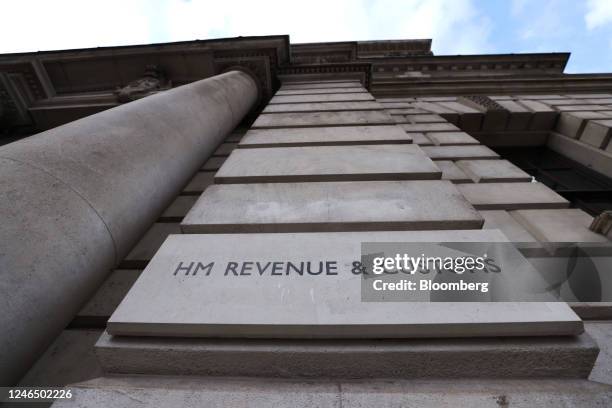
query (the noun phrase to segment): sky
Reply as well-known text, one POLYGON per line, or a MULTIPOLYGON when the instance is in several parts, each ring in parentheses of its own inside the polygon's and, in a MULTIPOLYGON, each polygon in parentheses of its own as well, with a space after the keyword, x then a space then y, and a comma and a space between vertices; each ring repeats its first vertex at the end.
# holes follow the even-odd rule
POLYGON ((543 52, 572 52, 565 73, 612 72, 612 0, 299 0, 4 0, 0 0, 3 17, 0 27, 0 53, 140 44, 242 36, 289 34, 291 43, 333 41, 432 38, 432 51, 437 55, 543 52))

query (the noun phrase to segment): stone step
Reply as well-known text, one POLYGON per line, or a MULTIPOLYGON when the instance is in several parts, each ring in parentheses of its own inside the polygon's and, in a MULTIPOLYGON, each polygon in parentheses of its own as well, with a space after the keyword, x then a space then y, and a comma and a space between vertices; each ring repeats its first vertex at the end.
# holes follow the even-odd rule
POLYGON ((165 408, 200 408, 205 400, 206 407, 300 408, 321 407, 351 408, 374 407, 417 407, 422 408, 459 407, 482 408, 520 408, 547 407, 582 408, 608 407, 612 405, 612 386, 584 380, 566 379, 492 380, 488 379, 466 380, 459 374, 457 378, 436 380, 330 380, 236 379, 184 377, 120 376, 101 378, 71 386, 75 397, 70 400, 58 400, 52 408, 102 408, 113 407, 136 408, 148 407, 165 408))
MULTIPOLYGON (((381 243, 434 243, 436 252, 447 247, 436 244, 442 242, 472 242, 497 243, 509 242, 498 230, 446 230, 442 231, 358 232, 282 234, 234 234, 170 235, 107 323, 107 331, 115 336, 143 336, 249 338, 392 338, 548 336, 573 336, 583 332, 582 320, 563 302, 490 302, 485 305, 475 302, 429 302, 430 292, 408 293, 403 299, 424 300, 407 302, 362 301, 363 292, 372 293, 376 281, 360 267, 361 258, 375 251, 385 251, 381 243), (370 243, 364 250, 362 243, 370 243)), ((532 273, 532 269, 512 269, 513 277, 532 273)), ((503 292, 507 288, 501 279, 495 290, 503 292)), ((411 251, 400 246, 388 251, 411 251)), ((383 293, 388 298, 393 294, 383 293)))
POLYGON ((334 340, 313 340, 201 339, 113 336, 103 333, 96 345, 96 353, 105 372, 127 374, 191 375, 247 377, 323 378, 487 378, 587 378, 595 362, 599 348, 589 335, 557 337, 485 338, 462 339, 334 340))
POLYGON ((236 183, 297 182, 318 181, 344 181, 441 179, 441 171, 423 152, 419 146, 411 144, 396 145, 327 146, 284 147, 249 149, 235 149, 215 176, 215 183, 221 184, 236 183))
POLYGON ((395 123, 390 115, 383 110, 375 110, 373 111, 350 111, 328 112, 302 112, 288 113, 260 114, 252 126, 253 129, 260 128, 280 128, 303 127, 337 126, 358 125, 387 125, 395 123))
POLYGON ((356 182, 235 184, 210 186, 183 220, 181 226, 184 233, 316 232, 337 231, 468 229, 480 229, 483 220, 449 181, 434 181, 392 181, 356 182))
POLYGON ((240 142, 239 148, 277 147, 317 146, 330 145, 350 145, 373 144, 407 144, 412 143, 412 137, 397 126, 386 126, 353 126, 331 127, 301 128, 266 129, 254 129, 249 131, 240 142))
POLYGON ((466 174, 470 176, 475 183, 508 182, 527 182, 531 181, 531 176, 507 160, 461 160, 456 162, 456 165, 463 170, 466 174))

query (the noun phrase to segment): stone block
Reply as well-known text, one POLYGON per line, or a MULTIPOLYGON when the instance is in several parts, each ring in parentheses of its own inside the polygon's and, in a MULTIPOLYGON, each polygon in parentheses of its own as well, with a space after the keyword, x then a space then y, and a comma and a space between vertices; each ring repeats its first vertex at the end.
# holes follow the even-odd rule
POLYGON ((298 84, 288 83, 284 83, 279 90, 311 89, 315 89, 344 88, 353 88, 362 86, 359 81, 352 81, 348 82, 322 82, 302 83, 298 84))
POLYGON ((107 319, 111 315, 140 275, 141 270, 137 269, 116 269, 109 276, 94 295, 80 311, 77 316, 80 318, 100 318, 107 319))
POLYGON ((322 94, 300 95, 279 95, 275 96, 269 101, 269 105, 276 104, 299 103, 326 102, 344 102, 367 101, 374 101, 374 97, 366 92, 361 92, 357 93, 340 93, 322 94))
POLYGON ((254 129, 249 131, 239 144, 239 148, 273 147, 340 145, 385 144, 407 144, 412 143, 413 135, 408 134, 397 126, 386 126, 351 126, 329 127, 303 128, 265 129, 254 129))
POLYGON ((458 117, 458 112, 454 110, 436 103, 423 101, 418 101, 412 105, 416 108, 422 109, 430 113, 443 114, 451 114, 458 117))
POLYGON ((435 114, 409 114, 411 115, 406 115, 406 117, 410 123, 442 123, 446 122, 446 120, 440 116, 435 114))
POLYGON ((382 105, 374 101, 364 101, 360 102, 324 102, 302 103, 273 104, 266 107, 263 112, 264 114, 277 113, 306 112, 326 112, 349 111, 374 110, 379 110, 384 109, 382 105))
POLYGON ((557 106, 556 109, 560 111, 574 112, 577 111, 609 111, 610 107, 609 106, 601 105, 586 105, 582 104, 584 105, 571 105, 557 106))
POLYGON ((516 102, 512 100, 496 100, 497 103, 506 109, 509 113, 506 125, 506 129, 510 131, 523 131, 528 129, 532 114, 530 110, 516 102))
POLYGON ((412 144, 403 144, 399 145, 370 145, 285 147, 246 149, 236 149, 215 176, 215 183, 255 183, 278 182, 330 181, 398 180, 437 179, 441 178, 441 172, 432 161, 427 158, 419 146, 412 144))
POLYGON ((433 160, 459 160, 482 159, 498 159, 499 155, 486 146, 480 145, 470 145, 466 146, 424 146, 422 149, 425 153, 428 156, 433 160))
POLYGON ((413 124, 407 124, 399 125, 407 132, 441 132, 445 131, 450 132, 458 132, 461 130, 454 125, 450 123, 415 123, 413 124))
POLYGON ((503 210, 526 209, 555 209, 569 207, 569 202, 558 194, 541 183, 517 183, 494 183, 460 184, 456 186, 469 202, 476 208, 480 210, 503 210))
POLYGON ((440 231, 405 231, 281 234, 198 234, 172 235, 168 238, 109 320, 107 330, 112 336, 151 336, 225 338, 370 338, 552 336, 573 336, 583 332, 582 321, 562 302, 520 302, 516 303, 492 302, 484 307, 478 302, 399 302, 362 302, 362 276, 351 273, 355 261, 361 259, 362 242, 508 242, 503 233, 493 230, 440 231))
POLYGON ((176 198, 172 203, 162 214, 159 221, 166 222, 180 222, 182 219, 188 212, 195 203, 198 197, 194 195, 181 195, 176 198))
POLYGON ((381 105, 386 109, 390 109, 388 110, 395 109, 411 109, 415 108, 415 107, 412 102, 382 102, 381 105))
POLYGON ((529 130, 549 130, 553 128, 556 122, 558 114, 556 111, 547 105, 535 100, 520 100, 519 103, 527 108, 532 112, 533 112, 529 126, 529 130))
POLYGON ((169 234, 181 234, 180 225, 177 223, 154 223, 151 227, 145 234, 141 240, 136 244, 120 264, 120 268, 125 269, 143 269, 155 254, 169 234))
POLYGON ((205 190, 208 186, 212 184, 214 179, 214 171, 201 171, 196 173, 183 190, 181 194, 189 194, 198 195, 205 190))
POLYGON ((483 210, 479 212, 485 221, 482 229, 498 229, 511 241, 517 243, 521 243, 538 242, 521 224, 506 211, 502 210, 483 210))
POLYGON ((393 119, 395 123, 400 124, 409 123, 409 121, 402 115, 394 115, 392 114, 391 116, 393 119))
POLYGON ((427 111, 425 111, 421 109, 412 108, 398 109, 390 109, 386 108, 386 111, 391 114, 398 115, 408 115, 423 114, 427 114, 427 111))
POLYGON ((416 144, 420 146, 430 146, 434 145, 434 144, 431 139, 430 139, 422 133, 409 133, 403 132, 408 135, 412 138, 414 144, 416 144))
POLYGON ((276 92, 275 96, 288 95, 298 95, 321 94, 329 94, 352 93, 361 93, 359 92, 367 93, 366 89, 362 87, 350 87, 346 88, 331 88, 309 89, 300 89, 284 90, 280 90, 276 92))
POLYGON ((334 125, 361 125, 384 124, 393 124, 395 123, 389 114, 384 111, 344 111, 340 112, 316 112, 294 113, 260 114, 251 128, 280 128, 303 127, 314 127, 334 125))
POLYGON ((468 134, 464 132, 428 132, 426 134, 428 138, 432 140, 435 145, 440 146, 465 145, 477 145, 480 143, 478 141, 468 134))
POLYGON ((533 178, 528 174, 507 160, 461 160, 456 163, 466 174, 470 176, 475 183, 506 182, 529 182, 533 178))
POLYGON ((610 141, 612 125, 612 118, 605 120, 589 120, 586 125, 582 134, 579 139, 581 141, 589 144, 597 148, 605 149, 610 141))
POLYGON ((556 131, 566 136, 576 139, 580 138, 588 121, 592 119, 610 119, 610 115, 604 113, 588 111, 583 112, 562 112, 559 116, 559 118, 555 128, 556 131))
POLYGON ((324 183, 280 183, 213 185, 207 189, 183 221, 181 227, 184 233, 243 233, 266 232, 305 232, 399 230, 476 229, 481 228, 482 220, 478 214, 449 181, 431 181, 330 182, 324 183))
POLYGON ((435 162, 437 166, 441 169, 442 173, 442 180, 448 180, 454 183, 469 183, 473 180, 468 176, 452 161, 441 160, 435 162))
POLYGON ((589 230, 589 226, 594 218, 580 209, 557 209, 551 210, 543 209, 541 210, 526 210, 514 211, 510 213, 526 230, 541 242, 594 242, 609 243, 610 241, 604 236, 589 230))
POLYGON ((572 337, 533 338, 417 339, 388 340, 384 339, 329 341, 324 340, 190 339, 156 339, 110 336, 105 333, 97 343, 96 349, 105 370, 111 373, 198 376, 214 376, 327 379, 332 378, 370 379, 385 378, 435 379, 446 378, 456 381, 463 378, 528 378, 532 381, 538 378, 553 377, 559 382, 563 378, 586 378, 597 356, 597 346, 587 335, 572 337))

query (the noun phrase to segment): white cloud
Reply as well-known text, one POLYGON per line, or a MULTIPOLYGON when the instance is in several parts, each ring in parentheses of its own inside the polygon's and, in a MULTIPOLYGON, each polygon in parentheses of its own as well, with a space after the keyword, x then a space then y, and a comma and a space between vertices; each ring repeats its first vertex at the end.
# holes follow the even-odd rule
POLYGON ((38 1, 28 0, 15 0, 4 6, 4 18, 0 30, 0 38, 11 40, 0 42, 0 52, 11 52, 106 46, 254 35, 289 34, 293 43, 304 42, 419 38, 432 38, 435 53, 480 53, 490 51, 489 38, 492 22, 478 11, 471 0, 313 0, 297 2, 276 0, 224 0, 220 2, 201 0, 186 1, 182 0, 107 0, 98 2, 71 0, 38 1))
POLYGON ((612 1, 608 0, 588 0, 587 5, 587 11, 585 15, 585 21, 588 29, 591 30, 598 27, 603 26, 607 24, 612 23, 612 1))

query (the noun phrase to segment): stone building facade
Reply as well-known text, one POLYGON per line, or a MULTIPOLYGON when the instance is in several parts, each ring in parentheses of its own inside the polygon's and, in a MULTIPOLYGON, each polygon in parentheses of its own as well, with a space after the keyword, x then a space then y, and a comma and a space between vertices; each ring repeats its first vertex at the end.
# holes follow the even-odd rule
POLYGON ((566 257, 543 256, 557 243, 609 247, 612 231, 612 74, 564 74, 568 53, 438 56, 431 52, 431 40, 408 40, 291 44, 287 35, 134 46, 0 55, 0 119, 5 145, 0 148, 1 184, 0 272, 3 303, 0 339, 0 378, 5 386, 68 386, 75 391, 73 400, 57 400, 53 406, 444 406, 607 406, 612 404, 611 343, 612 283, 605 272, 612 270, 612 258, 604 251, 590 260, 590 270, 566 257), (569 303, 561 302, 362 302, 359 276, 341 273, 361 256, 364 243, 508 243, 539 263, 556 262, 554 269, 572 272, 559 286, 569 303), (288 276, 295 264, 303 269, 297 278, 288 276))

